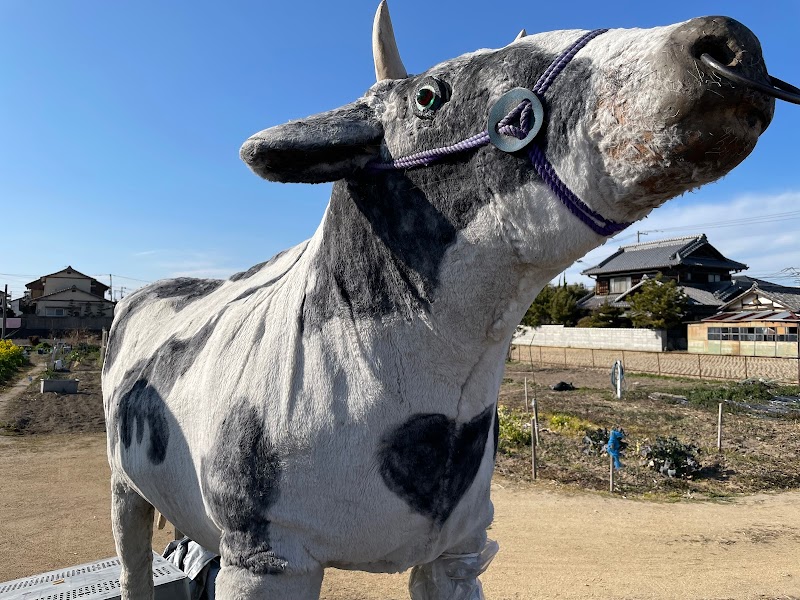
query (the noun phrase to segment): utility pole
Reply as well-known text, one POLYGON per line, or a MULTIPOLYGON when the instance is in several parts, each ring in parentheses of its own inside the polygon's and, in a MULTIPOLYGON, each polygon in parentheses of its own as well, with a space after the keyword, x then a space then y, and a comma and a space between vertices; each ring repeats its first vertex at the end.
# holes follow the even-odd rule
POLYGON ((6 313, 8 293, 8 286, 6 283, 4 287, 4 292, 2 308, 2 333, 0 336, 0 340, 5 339, 6 329, 6 313))
POLYGON ((114 295, 113 297, 113 281, 112 274, 109 274, 109 278, 110 284, 109 289, 110 293, 110 297, 113 302, 114 295))
POLYGON ((643 231, 637 231, 637 244, 640 243, 640 237, 643 235, 648 235, 648 233, 643 231))

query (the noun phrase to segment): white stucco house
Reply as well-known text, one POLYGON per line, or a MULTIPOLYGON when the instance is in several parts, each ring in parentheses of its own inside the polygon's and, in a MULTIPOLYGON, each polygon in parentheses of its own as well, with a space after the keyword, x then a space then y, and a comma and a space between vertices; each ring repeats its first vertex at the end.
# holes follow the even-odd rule
POLYGON ((105 297, 109 286, 68 266, 64 269, 41 277, 27 284, 27 291, 21 303, 24 312, 42 317, 112 317, 115 303, 105 297))

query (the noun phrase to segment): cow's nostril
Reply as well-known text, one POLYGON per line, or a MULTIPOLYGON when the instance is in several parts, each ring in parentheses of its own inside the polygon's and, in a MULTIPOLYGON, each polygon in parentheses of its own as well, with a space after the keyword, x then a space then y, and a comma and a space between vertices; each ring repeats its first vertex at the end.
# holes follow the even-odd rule
POLYGON ((698 40, 692 47, 692 55, 699 60, 703 54, 708 54, 713 58, 727 66, 734 66, 736 58, 736 53, 728 46, 728 39, 722 37, 712 36, 707 36, 698 40))

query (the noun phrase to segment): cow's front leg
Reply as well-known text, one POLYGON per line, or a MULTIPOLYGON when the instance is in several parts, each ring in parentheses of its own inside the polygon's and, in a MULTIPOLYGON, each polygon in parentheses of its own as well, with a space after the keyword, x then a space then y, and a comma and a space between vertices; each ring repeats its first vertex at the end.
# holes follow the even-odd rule
POLYGON ((148 600, 153 598, 152 541, 154 514, 154 507, 117 476, 112 475, 112 529, 118 554, 121 562, 121 572, 120 576, 121 596, 122 600, 148 600))
POLYGON ((323 577, 323 569, 297 574, 287 573, 259 573, 236 566, 223 564, 216 581, 216 599, 224 600, 318 600, 323 577))
POLYGON ((476 539, 459 545, 451 549, 432 562, 414 567, 409 580, 409 590, 412 600, 485 600, 478 576, 484 572, 498 550, 497 542, 487 539, 485 531, 475 535, 476 539))

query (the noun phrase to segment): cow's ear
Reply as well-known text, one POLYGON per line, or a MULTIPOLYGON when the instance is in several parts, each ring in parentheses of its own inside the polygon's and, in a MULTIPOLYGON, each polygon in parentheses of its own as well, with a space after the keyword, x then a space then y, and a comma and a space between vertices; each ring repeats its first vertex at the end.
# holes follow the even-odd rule
POLYGON ((240 156, 255 173, 268 180, 282 182, 317 183, 342 179, 356 172, 378 156, 383 138, 383 128, 371 109, 362 102, 356 102, 331 111, 266 129, 250 137, 241 147, 240 156))

